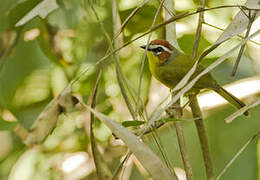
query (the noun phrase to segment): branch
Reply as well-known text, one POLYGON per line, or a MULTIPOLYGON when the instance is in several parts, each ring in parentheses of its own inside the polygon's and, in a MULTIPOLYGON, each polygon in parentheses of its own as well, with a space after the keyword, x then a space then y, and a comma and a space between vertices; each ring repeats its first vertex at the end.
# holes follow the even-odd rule
POLYGON ((190 104, 190 105, 194 119, 195 118, 199 117, 201 119, 196 121, 195 122, 200 142, 203 155, 204 163, 206 170, 207 179, 210 180, 214 180, 215 178, 213 166, 212 160, 210 154, 209 146, 205 128, 203 122, 202 115, 198 102, 197 97, 193 98, 192 95, 188 97, 191 98, 189 99, 194 98, 193 99, 190 104))
MULTIPOLYGON (((238 66, 240 62, 244 49, 246 45, 247 44, 243 44, 240 49, 235 63, 233 68, 231 76, 235 76, 235 75, 237 71, 238 66)), ((246 39, 249 35, 251 28, 256 16, 257 12, 258 11, 249 11, 249 22, 248 24, 246 33, 245 37, 246 39)), ((242 11, 243 13, 243 10, 242 11)))
MULTIPOLYGON (((137 99, 136 114, 137 114, 139 106, 140 96, 141 89, 142 79, 144 71, 144 67, 146 55, 149 43, 150 43, 150 41, 152 33, 150 31, 146 45, 145 51, 142 59, 141 67, 141 71, 139 79, 138 89, 137 94, 137 99)), ((165 0, 162 0, 159 7, 158 8, 153 20, 153 22, 151 28, 154 26, 160 12, 162 8, 162 6, 165 0)))
MULTIPOLYGON (((100 180, 105 179, 111 179, 112 175, 108 167, 104 162, 102 157, 99 151, 98 150, 94 135, 93 131, 94 119, 94 115, 91 111, 90 116, 90 134, 91 148, 95 166, 97 175, 100 180)), ((96 100, 100 78, 103 70, 99 69, 93 90, 91 100, 91 108, 95 108, 96 104, 96 100)))
MULTIPOLYGON (((199 16, 199 20, 196 32, 195 40, 192 53, 192 58, 195 59, 197 55, 199 45, 201 34, 202 28, 202 24, 204 21, 204 12, 200 12, 199 16)), ((200 8, 203 9, 205 8, 205 0, 201 0, 200 3, 200 8)))

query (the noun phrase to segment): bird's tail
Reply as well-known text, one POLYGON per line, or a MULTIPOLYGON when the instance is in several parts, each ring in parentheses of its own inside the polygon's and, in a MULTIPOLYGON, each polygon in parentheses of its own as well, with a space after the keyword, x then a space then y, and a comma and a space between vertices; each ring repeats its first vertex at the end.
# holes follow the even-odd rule
MULTIPOLYGON (((234 106, 239 109, 247 105, 245 104, 239 99, 230 93, 220 86, 217 87, 219 88, 214 89, 217 93, 229 102, 234 106)), ((247 116, 249 115, 249 112, 247 111, 243 114, 247 116)))

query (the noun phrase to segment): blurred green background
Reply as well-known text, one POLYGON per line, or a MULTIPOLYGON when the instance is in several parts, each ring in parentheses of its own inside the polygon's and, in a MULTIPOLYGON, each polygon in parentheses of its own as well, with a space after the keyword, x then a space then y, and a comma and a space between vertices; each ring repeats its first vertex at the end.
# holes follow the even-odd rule
MULTIPOLYGON (((86 103, 92 91, 97 74, 96 62, 106 54, 109 45, 91 7, 93 6, 111 38, 113 38, 112 1, 102 0, 91 1, 87 0, 57 0, 57 8, 50 12, 45 19, 38 16, 34 17, 21 26, 15 28, 15 24, 33 10, 42 0, 1 0, 0 11, 0 131, 0 179, 24 180, 33 179, 45 180, 52 179, 97 179, 89 146, 89 114, 74 110, 61 115, 54 131, 40 146, 32 149, 27 148, 13 131, 17 121, 28 130, 45 106, 65 88, 69 82, 87 68, 89 69, 80 80, 73 85, 72 91, 86 103), (78 154, 80 166, 73 169, 72 162, 65 164, 66 160, 78 154)), ((260 107, 254 107, 249 118, 240 117, 230 124, 225 124, 224 119, 235 110, 228 105, 203 110, 215 171, 217 175, 234 155, 259 128, 260 107)), ((97 109, 118 122, 131 119, 123 98, 117 81, 114 60, 110 57, 100 65, 103 69, 97 101, 97 109)), ((226 61, 213 70, 214 77, 223 85, 235 82, 240 79, 249 78, 259 78, 259 59, 260 45, 248 43, 236 76, 230 76, 238 50, 226 61)), ((258 140, 255 140, 235 161, 222 178, 223 180, 254 179, 260 178, 257 155, 260 151, 257 147, 258 140)), ((147 35, 119 51, 121 68, 133 89, 137 92, 143 53, 139 46, 146 42, 147 35)), ((106 126, 97 120, 94 129, 94 133, 105 161, 113 172, 119 163, 121 156, 126 153, 127 148, 113 139, 112 134, 106 126)), ((150 27, 159 4, 158 0, 151 0, 140 9, 123 30, 123 41, 126 42, 147 31, 150 27)), ((183 122, 187 145, 193 168, 194 179, 206 179, 201 151, 195 127, 192 122, 183 122)), ((166 125, 157 131, 170 161, 174 167, 183 167, 178 147, 175 131, 171 126, 166 125)), ((177 22, 177 33, 179 45, 185 53, 191 53, 193 45, 196 29, 197 16, 191 16, 177 22)), ((231 22, 232 18, 239 10, 238 8, 230 8, 205 12, 205 22, 224 28, 231 22)), ((203 24, 203 29, 199 52, 213 43, 221 33, 221 31, 203 24)), ((143 1, 139 0, 118 0, 117 5, 122 23, 129 15, 143 1)), ((234 45, 240 42, 240 38, 233 38, 221 46, 203 61, 204 65, 209 65, 222 55, 234 45)), ((156 91, 157 85, 151 88, 151 76, 146 64, 142 83, 141 96, 142 100, 149 103, 151 91, 156 91)), ((194 10, 199 6, 199 0, 176 0, 176 13, 194 10)), ((147 179, 134 160, 128 179, 147 179)), ((228 4, 242 4, 246 1, 224 0, 208 0, 205 6, 210 7, 228 4)), ((143 140, 160 156, 158 148, 149 134, 143 140)), ((253 102, 258 97, 259 90, 244 99, 248 103, 253 102)), ((153 32, 152 39, 164 37, 164 29, 153 32)), ((190 113, 186 110, 184 115, 190 118, 190 113)), ((157 23, 162 22, 163 18, 159 16, 157 23)), ((45 0, 47 5, 51 3, 45 0)))

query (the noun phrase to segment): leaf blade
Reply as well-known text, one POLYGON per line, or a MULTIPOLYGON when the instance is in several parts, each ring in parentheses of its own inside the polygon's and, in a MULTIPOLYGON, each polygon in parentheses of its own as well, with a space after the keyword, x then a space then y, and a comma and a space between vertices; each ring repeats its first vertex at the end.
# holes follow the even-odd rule
POLYGON ((138 137, 131 133, 125 128, 119 124, 114 121, 110 120, 108 117, 101 113, 87 106, 85 106, 85 107, 98 117, 101 121, 107 125, 116 136, 122 139, 142 164, 150 173, 155 179, 174 180, 175 178, 172 173, 161 160, 158 156, 156 156, 154 152, 138 139, 138 137))

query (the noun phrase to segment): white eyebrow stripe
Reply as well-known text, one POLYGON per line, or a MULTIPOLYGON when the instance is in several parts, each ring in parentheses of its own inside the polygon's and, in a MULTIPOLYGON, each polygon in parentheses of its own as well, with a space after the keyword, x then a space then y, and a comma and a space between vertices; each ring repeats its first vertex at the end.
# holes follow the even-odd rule
POLYGON ((155 49, 159 47, 160 47, 165 51, 169 52, 170 53, 174 52, 172 51, 168 48, 164 46, 160 45, 154 45, 152 44, 150 45, 149 46, 150 49, 155 49))

